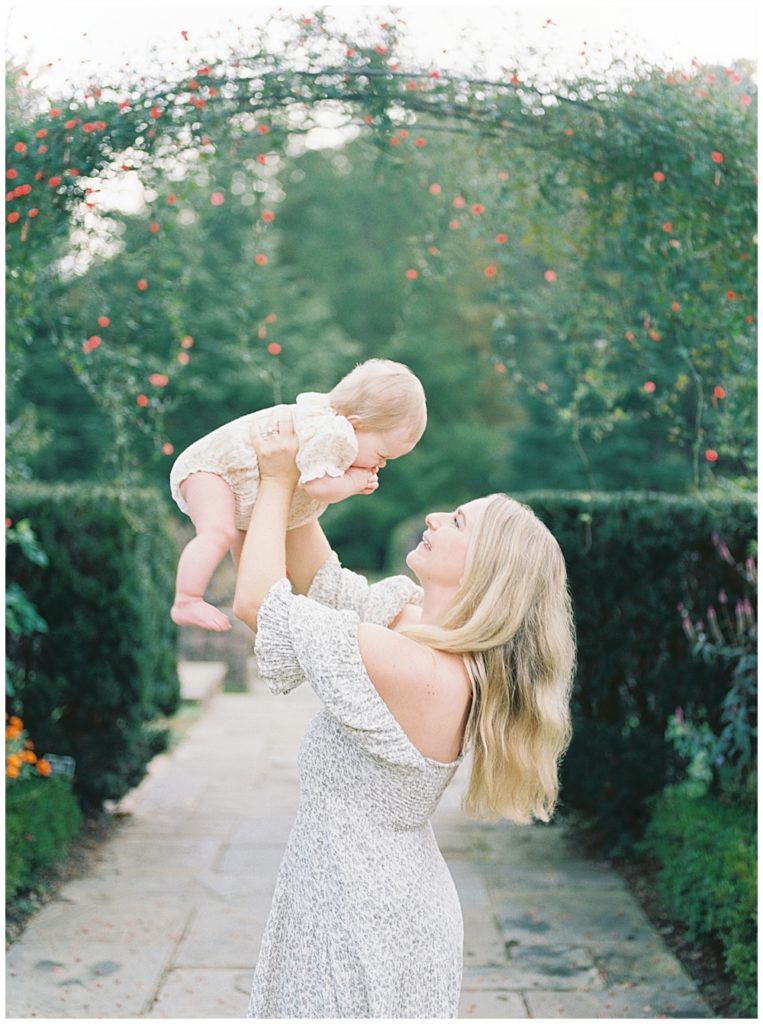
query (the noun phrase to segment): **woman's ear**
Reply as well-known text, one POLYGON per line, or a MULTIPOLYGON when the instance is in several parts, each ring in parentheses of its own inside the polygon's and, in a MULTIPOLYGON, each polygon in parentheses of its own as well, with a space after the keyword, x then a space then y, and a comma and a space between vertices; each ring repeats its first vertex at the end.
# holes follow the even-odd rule
POLYGON ((355 414, 345 417, 353 427, 356 432, 361 428, 362 424, 361 418, 355 414))

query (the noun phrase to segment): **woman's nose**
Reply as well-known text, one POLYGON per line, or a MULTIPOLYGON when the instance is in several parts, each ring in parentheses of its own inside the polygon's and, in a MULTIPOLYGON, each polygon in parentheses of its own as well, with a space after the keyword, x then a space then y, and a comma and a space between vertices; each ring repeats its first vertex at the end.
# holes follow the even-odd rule
POLYGON ((438 521, 442 513, 429 513, 425 518, 426 525, 430 529, 436 529, 438 525, 438 521))

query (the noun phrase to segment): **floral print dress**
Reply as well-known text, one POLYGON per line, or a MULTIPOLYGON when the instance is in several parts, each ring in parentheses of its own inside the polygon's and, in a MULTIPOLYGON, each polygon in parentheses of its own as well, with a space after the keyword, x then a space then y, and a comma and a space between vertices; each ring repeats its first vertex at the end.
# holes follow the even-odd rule
POLYGON ((342 568, 334 553, 315 575, 308 597, 294 595, 286 578, 272 585, 260 609, 255 649, 260 675, 274 693, 287 693, 307 680, 324 704, 308 727, 299 750, 300 803, 282 861, 254 975, 247 1017, 450 1018, 457 1017, 462 972, 463 918, 455 886, 435 839, 429 819, 465 754, 446 764, 423 756, 410 741, 369 679, 360 656, 357 635, 360 621, 389 624, 407 602, 420 603, 421 589, 403 575, 371 585, 361 576, 342 568))

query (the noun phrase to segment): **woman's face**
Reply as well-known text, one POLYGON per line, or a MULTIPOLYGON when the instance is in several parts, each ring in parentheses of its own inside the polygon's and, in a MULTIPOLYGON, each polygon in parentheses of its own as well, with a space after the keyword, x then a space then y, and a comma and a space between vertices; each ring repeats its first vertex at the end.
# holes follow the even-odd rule
POLYGON ((407 564, 423 584, 436 584, 442 586, 457 587, 463 577, 470 540, 491 498, 483 497, 467 502, 451 512, 435 512, 425 516, 426 528, 419 544, 406 558, 407 564))

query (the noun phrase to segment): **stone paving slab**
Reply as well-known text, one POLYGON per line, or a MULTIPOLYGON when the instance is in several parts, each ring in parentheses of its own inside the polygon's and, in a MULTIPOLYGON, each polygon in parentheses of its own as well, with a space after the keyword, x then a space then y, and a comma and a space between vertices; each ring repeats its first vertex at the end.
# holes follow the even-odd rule
MULTIPOLYGON (((298 805, 297 752, 305 727, 321 705, 306 685, 283 698, 256 687, 250 694, 215 694, 176 750, 153 760, 148 776, 119 806, 125 825, 103 845, 89 875, 66 883, 56 900, 41 909, 8 954, 7 1016, 243 1019, 280 860, 298 805)), ((456 773, 433 818, 434 831, 459 893, 464 915, 464 973, 459 1015, 465 1019, 712 1016, 682 968, 650 925, 621 879, 606 862, 587 861, 569 846, 563 827, 477 822, 465 816, 459 806, 468 782, 468 758, 456 773)))
POLYGON ((151 1018, 211 1019, 244 1018, 248 1003, 251 974, 246 974, 246 990, 242 991, 243 976, 241 970, 212 967, 208 969, 176 967, 166 975, 160 994, 151 1008, 144 1016, 151 1018))
POLYGON ((31 1017, 49 1018, 140 1017, 151 1003, 166 968, 170 965, 174 943, 117 945, 113 943, 67 941, 66 947, 57 939, 53 941, 18 942, 6 953, 6 1017, 24 1018, 31 1017))

